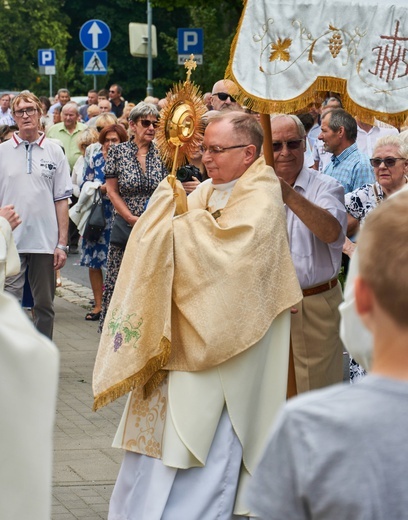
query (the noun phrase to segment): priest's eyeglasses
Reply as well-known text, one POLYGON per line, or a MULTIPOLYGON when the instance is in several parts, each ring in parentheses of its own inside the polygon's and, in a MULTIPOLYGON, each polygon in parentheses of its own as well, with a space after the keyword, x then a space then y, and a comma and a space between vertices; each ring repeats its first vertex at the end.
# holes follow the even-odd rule
POLYGON ((228 147, 212 146, 208 146, 202 145, 200 148, 201 153, 203 154, 208 151, 208 153, 212 155, 215 154, 219 154, 231 149, 243 148, 249 146, 249 144, 245 145, 237 145, 228 147))

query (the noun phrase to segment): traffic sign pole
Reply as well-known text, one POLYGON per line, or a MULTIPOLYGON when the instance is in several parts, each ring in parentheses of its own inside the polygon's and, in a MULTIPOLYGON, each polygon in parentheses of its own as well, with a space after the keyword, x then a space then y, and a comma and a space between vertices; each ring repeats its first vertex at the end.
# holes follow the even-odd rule
POLYGON ((50 97, 52 97, 52 77, 55 73, 56 65, 56 53, 54 49, 38 49, 38 61, 40 74, 45 74, 49 76, 49 81, 50 97))
POLYGON ((147 73, 147 96, 153 96, 153 87, 152 80, 153 76, 152 69, 153 69, 152 64, 152 9, 151 5, 150 0, 147 0, 147 11, 148 33, 148 61, 147 66, 148 64, 147 73))

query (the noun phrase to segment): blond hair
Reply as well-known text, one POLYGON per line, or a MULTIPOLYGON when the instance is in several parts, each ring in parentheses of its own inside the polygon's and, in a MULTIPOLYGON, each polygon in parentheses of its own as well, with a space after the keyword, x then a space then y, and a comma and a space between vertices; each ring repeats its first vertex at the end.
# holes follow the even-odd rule
POLYGON ((86 147, 98 141, 99 134, 98 133, 96 129, 92 127, 88 127, 80 133, 78 138, 77 140, 77 144, 81 151, 85 151, 86 147))
POLYGON ((95 126, 97 127, 106 126, 117 123, 117 118, 114 114, 110 113, 103 113, 97 117, 95 121, 95 126))
POLYGON ((33 103, 36 105, 36 108, 39 113, 42 114, 42 106, 41 102, 37 96, 36 96, 32 93, 28 91, 22 91, 22 92, 14 97, 11 106, 13 115, 14 114, 17 107, 20 103, 21 101, 33 103))
POLYGON ((408 228, 408 189, 404 188, 369 214, 361 231, 358 244, 359 254, 359 269, 361 277, 366 281, 373 291, 379 305, 401 327, 408 327, 408 228))

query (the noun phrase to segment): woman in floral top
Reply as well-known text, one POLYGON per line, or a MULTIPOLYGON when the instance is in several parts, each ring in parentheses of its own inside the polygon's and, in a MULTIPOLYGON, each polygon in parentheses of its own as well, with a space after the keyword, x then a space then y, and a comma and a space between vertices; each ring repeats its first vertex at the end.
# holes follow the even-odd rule
MULTIPOLYGON (((375 184, 367 184, 345 195, 345 203, 348 214, 348 235, 355 234, 358 230, 359 226, 363 223, 368 213, 389 196, 399 190, 407 183, 408 165, 408 145, 399 135, 388 135, 379 139, 376 143, 373 153, 373 157, 370 161, 374 169, 376 180, 375 184)), ((350 359, 350 379, 353 383, 366 374, 365 371, 352 359, 350 359)), ((346 238, 346 243, 342 250, 350 256, 357 245, 346 238)))
MULTIPOLYGON (((143 212, 149 199, 160 182, 168 173, 153 142, 158 122, 159 113, 155 105, 141 102, 132 109, 129 118, 129 127, 133 136, 128 142, 112 147, 109 151, 105 167, 105 173, 108 195, 114 207, 114 220, 118 213, 129 224, 133 226, 143 212)), ((100 329, 102 328, 108 306, 114 289, 124 252, 122 248, 111 243, 108 252, 107 269, 100 321, 100 329)))
POLYGON ((102 201, 106 223, 105 229, 99 239, 96 241, 87 240, 83 237, 82 246, 82 254, 80 265, 85 266, 89 268, 89 276, 94 298, 94 306, 92 310, 86 314, 85 319, 88 321, 98 321, 100 317, 102 301, 103 283, 103 277, 102 268, 106 268, 107 259, 112 220, 112 215, 113 209, 112 204, 106 194, 106 188, 105 175, 104 171, 106 158, 111 145, 115 145, 127 141, 127 134, 122 125, 116 124, 112 124, 102 129, 99 136, 99 142, 102 147, 91 156, 85 171, 84 182, 89 181, 99 181, 101 184, 100 188, 103 199, 102 201))

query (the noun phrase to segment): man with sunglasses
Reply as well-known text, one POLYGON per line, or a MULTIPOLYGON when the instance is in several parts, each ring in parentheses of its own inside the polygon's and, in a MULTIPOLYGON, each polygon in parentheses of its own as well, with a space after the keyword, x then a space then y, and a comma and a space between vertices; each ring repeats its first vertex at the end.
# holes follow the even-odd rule
POLYGON ((238 90, 234 82, 227 79, 223 79, 215 83, 212 90, 211 100, 212 108, 219 111, 226 110, 240 110, 240 105, 236 101, 236 100, 233 96, 237 94, 238 90))
POLYGON ((271 119, 275 171, 280 179, 287 218, 287 224, 291 253, 300 285, 303 291, 303 300, 294 307, 298 310, 291 316, 291 336, 297 391, 299 393, 336 383, 342 381, 343 361, 343 349, 339 334, 339 317, 338 306, 342 300, 342 293, 337 278, 341 266, 342 250, 347 224, 347 218, 344 203, 344 190, 338 182, 328 176, 319 174, 314 170, 304 166, 305 130, 300 120, 294 115, 279 115, 271 119))
POLYGON ((113 84, 109 89, 109 100, 111 103, 111 110, 116 116, 118 119, 122 116, 125 105, 125 103, 121 96, 123 91, 121 85, 113 84))

